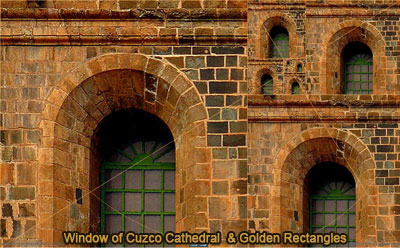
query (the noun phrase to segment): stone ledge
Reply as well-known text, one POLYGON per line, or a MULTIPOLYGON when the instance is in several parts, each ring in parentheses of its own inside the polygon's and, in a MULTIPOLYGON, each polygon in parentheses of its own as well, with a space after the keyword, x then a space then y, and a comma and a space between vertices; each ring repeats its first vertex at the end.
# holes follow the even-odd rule
POLYGON ((381 122, 385 123, 389 122, 392 123, 396 123, 400 122, 400 116, 386 116, 378 117, 380 116, 366 117, 368 116, 362 117, 350 117, 342 116, 344 117, 336 116, 270 116, 266 117, 254 116, 249 116, 248 119, 249 123, 381 123, 381 122))
POLYGON ((0 38, 1 45, 55 45, 53 44, 62 45, 141 45, 164 45, 162 46, 171 45, 186 45, 190 46, 195 45, 245 45, 247 42, 247 36, 219 36, 215 35, 211 36, 190 36, 164 37, 152 36, 132 35, 128 36, 124 35, 61 35, 54 36, 48 35, 35 36, 15 35, 2 35, 0 38))
POLYGON ((257 94, 259 95, 249 95, 248 102, 249 107, 366 107, 364 108, 373 107, 400 107, 400 95, 263 95, 257 94))
POLYGON ((117 20, 147 19, 168 20, 212 20, 247 20, 247 9, 135 9, 122 11, 99 9, 65 9, 43 8, 38 9, 20 8, 2 8, 0 13, 2 20, 13 19, 74 19, 72 20, 81 19, 102 20, 106 19, 117 20))

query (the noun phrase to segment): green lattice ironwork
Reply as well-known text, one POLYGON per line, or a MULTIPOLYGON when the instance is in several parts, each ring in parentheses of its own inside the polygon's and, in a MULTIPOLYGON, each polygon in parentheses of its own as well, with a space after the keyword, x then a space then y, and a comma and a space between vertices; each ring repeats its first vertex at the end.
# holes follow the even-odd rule
MULTIPOLYGON (((330 182, 312 193, 310 197, 310 232, 315 233, 328 233, 332 232, 339 233, 346 233, 349 238, 346 247, 355 247, 355 202, 356 198, 355 193, 355 186, 346 182, 330 182)), ((332 247, 336 247, 333 244, 332 247)))
POLYGON ((296 82, 295 81, 292 85, 291 93, 294 95, 300 94, 300 87, 298 83, 296 82))
POLYGON ((345 61, 344 68, 345 75, 344 76, 344 94, 373 94, 373 67, 372 56, 368 54, 357 54, 345 61))
POLYGON ((271 57, 274 58, 288 58, 289 56, 289 35, 285 29, 282 28, 274 34, 271 34, 272 39, 271 50, 271 57))
POLYGON ((267 74, 263 76, 261 79, 262 89, 262 94, 268 95, 272 95, 273 93, 273 80, 271 76, 267 74))
POLYGON ((126 232, 131 231, 138 233, 164 233, 168 231, 175 231, 175 162, 164 162, 173 160, 170 153, 174 153, 174 145, 165 145, 159 142, 152 141, 148 142, 143 141, 131 144, 124 150, 116 149, 116 156, 113 162, 106 162, 102 163, 101 172, 101 229, 102 233, 116 233, 120 231, 126 232), (168 155, 170 159, 163 159, 168 155))

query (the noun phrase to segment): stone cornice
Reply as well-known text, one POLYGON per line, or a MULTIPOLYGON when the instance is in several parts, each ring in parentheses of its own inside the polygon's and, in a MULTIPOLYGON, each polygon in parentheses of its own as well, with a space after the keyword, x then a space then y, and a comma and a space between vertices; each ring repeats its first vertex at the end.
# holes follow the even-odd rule
POLYGON ((0 38, 1 45, 79 45, 150 45, 154 46, 161 45, 168 45, 172 46, 177 45, 247 45, 247 36, 185 36, 173 37, 139 36, 131 35, 132 36, 121 35, 46 35, 37 36, 31 35, 2 35, 0 38))
POLYGON ((247 20, 247 9, 135 9, 118 11, 114 10, 96 9, 65 9, 43 8, 1 8, 1 20, 14 19, 33 19, 37 20, 44 19, 65 20, 69 19, 74 20, 84 20, 88 19, 93 20, 122 20, 120 19, 129 20, 151 19, 160 20, 230 20, 247 20))
POLYGON ((295 95, 297 96, 289 95, 270 96, 256 95, 249 95, 248 102, 249 107, 285 107, 289 108, 314 107, 348 107, 371 108, 378 108, 382 107, 389 108, 396 108, 400 107, 400 96, 396 95, 308 95, 295 95))
POLYGON ((359 122, 366 123, 376 123, 385 122, 396 123, 400 122, 400 116, 374 117, 364 117, 366 116, 358 117, 348 117, 342 116, 344 117, 336 116, 270 116, 266 117, 254 116, 249 116, 247 121, 254 123, 313 123, 361 123, 359 122))

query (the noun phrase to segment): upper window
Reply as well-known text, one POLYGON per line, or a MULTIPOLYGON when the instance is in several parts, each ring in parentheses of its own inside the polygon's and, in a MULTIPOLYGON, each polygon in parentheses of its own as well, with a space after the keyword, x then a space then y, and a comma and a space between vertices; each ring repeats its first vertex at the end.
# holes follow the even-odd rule
POLYGON ((302 64, 298 64, 297 67, 296 71, 299 73, 303 72, 302 64))
POLYGON ((298 83, 299 82, 294 82, 292 85, 291 93, 294 95, 300 94, 300 87, 298 83))
POLYGON ((262 90, 261 88, 262 94, 268 95, 272 95, 273 93, 273 81, 272 77, 268 74, 266 74, 262 76, 261 80, 262 90))
POLYGON ((285 58, 289 57, 289 35, 288 31, 284 28, 280 26, 271 29, 270 33, 271 43, 270 47, 271 49, 270 53, 272 58, 285 58))
POLYGON ((343 51, 344 69, 344 94, 373 94, 373 56, 371 51, 369 47, 362 43, 358 42, 352 42, 347 45, 343 51))

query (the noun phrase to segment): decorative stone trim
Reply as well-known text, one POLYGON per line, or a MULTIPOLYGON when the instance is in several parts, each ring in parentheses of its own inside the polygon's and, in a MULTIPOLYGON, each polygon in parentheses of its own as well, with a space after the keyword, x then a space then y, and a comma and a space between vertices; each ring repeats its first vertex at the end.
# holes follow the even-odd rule
POLYGON ((134 9, 122 11, 101 9, 65 9, 43 8, 38 9, 34 8, 2 8, 0 14, 3 20, 12 19, 33 19, 38 20, 42 19, 51 20, 51 19, 60 20, 66 19, 75 20, 87 19, 94 20, 146 20, 150 19, 161 20, 214 20, 247 20, 247 9, 216 9, 218 8, 203 9, 134 9))

